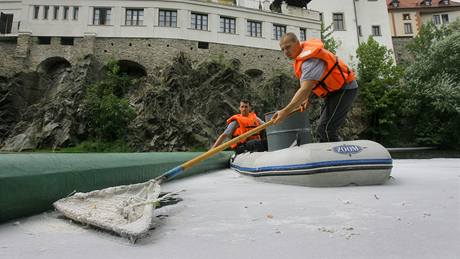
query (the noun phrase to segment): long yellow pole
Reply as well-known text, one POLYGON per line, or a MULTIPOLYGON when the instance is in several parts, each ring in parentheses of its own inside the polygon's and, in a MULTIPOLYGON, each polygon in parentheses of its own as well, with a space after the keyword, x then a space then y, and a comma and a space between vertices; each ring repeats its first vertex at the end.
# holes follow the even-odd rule
MULTIPOLYGON (((273 120, 271 120, 251 130, 216 147, 211 149, 204 153, 176 167, 163 174, 157 178, 158 180, 165 181, 172 178, 193 166, 210 157, 217 153, 222 151, 234 144, 238 143, 238 142, 251 136, 267 128, 273 124, 273 120)), ((290 115, 300 110, 300 107, 290 113, 290 115)))
POLYGON ((232 145, 237 143, 265 129, 274 123, 271 119, 270 121, 259 126, 245 133, 226 142, 190 160, 182 164, 183 169, 186 170, 193 166, 194 165, 210 157, 217 153, 226 149, 232 145))

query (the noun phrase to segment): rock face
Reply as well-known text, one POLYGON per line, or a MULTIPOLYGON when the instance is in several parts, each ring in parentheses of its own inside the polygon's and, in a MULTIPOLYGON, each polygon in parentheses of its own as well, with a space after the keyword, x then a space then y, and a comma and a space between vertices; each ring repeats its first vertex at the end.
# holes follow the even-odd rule
MULTIPOLYGON (((239 100, 250 99, 257 114, 263 119, 263 114, 277 109, 287 104, 298 87, 297 81, 292 76, 281 73, 268 76, 256 71, 241 72, 239 60, 204 61, 198 64, 193 63, 188 57, 181 53, 170 64, 158 68, 153 76, 139 78, 138 84, 127 92, 127 98, 138 116, 130 123, 127 139, 129 145, 138 151, 182 151, 209 147, 226 126, 225 122, 227 118, 238 112, 239 100)), ((0 78, 0 148, 4 151, 17 151, 41 148, 56 148, 76 145, 87 138, 86 119, 88 115, 84 102, 86 87, 94 82, 100 71, 93 66, 92 57, 87 57, 71 68, 63 64, 48 67, 45 74, 34 73, 19 74, 12 78, 0 78)), ((357 138, 356 128, 363 130, 355 122, 346 122, 353 127, 343 129, 345 139, 357 138)), ((319 115, 320 100, 315 100, 311 114, 312 124, 319 115)), ((359 116, 351 116, 351 120, 359 119, 359 116)))
POLYGON ((256 111, 263 119, 263 112, 275 109, 277 103, 270 103, 266 100, 267 96, 285 96, 290 95, 293 89, 292 85, 283 91, 280 91, 282 81, 278 80, 271 88, 263 84, 266 80, 259 75, 247 75, 239 71, 240 62, 236 59, 223 62, 207 61, 197 64, 192 64, 188 58, 181 54, 174 60, 172 65, 160 70, 157 77, 135 94, 134 101, 139 115, 131 126, 133 131, 131 143, 138 150, 160 150, 164 151, 179 150, 188 150, 194 147, 209 147, 226 126, 225 121, 232 115, 239 112, 239 101, 244 98, 251 100, 256 111))
POLYGON ((89 76, 91 58, 87 57, 79 62, 73 69, 58 65, 49 69, 46 74, 33 73, 25 74, 19 74, 9 80, 4 79, 0 86, 1 95, 0 100, 0 108, 2 112, 0 116, 0 136, 2 151, 19 151, 40 148, 49 148, 53 149, 71 144, 77 139, 78 135, 84 133, 84 125, 83 121, 84 111, 80 108, 89 76))

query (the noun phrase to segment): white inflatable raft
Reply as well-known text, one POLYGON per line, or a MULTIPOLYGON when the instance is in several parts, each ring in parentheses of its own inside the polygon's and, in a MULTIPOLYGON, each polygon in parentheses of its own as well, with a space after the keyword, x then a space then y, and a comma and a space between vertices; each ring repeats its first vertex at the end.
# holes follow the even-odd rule
POLYGON ((392 167, 392 159, 388 151, 381 145, 375 142, 364 140, 353 141, 322 143, 312 143, 269 152, 262 152, 244 153, 231 158, 231 168, 244 175, 255 177, 255 179, 268 182, 299 185, 315 187, 329 187, 353 185, 376 185, 385 183, 389 178, 392 167))

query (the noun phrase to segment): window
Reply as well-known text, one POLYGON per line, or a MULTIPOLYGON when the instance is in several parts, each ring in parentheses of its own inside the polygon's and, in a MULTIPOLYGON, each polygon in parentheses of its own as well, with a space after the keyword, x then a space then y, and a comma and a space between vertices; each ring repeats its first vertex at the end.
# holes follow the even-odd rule
POLYGON ((159 13, 159 26, 164 27, 177 27, 177 11, 173 10, 160 10, 159 13))
POLYGON ((300 28, 300 40, 302 41, 306 41, 307 39, 306 33, 306 29, 304 28, 300 28))
POLYGON ((442 23, 444 24, 448 24, 449 23, 449 19, 448 14, 443 14, 441 15, 442 19, 442 23))
POLYGON ((358 27, 358 34, 361 38, 363 36, 362 33, 362 29, 360 25, 358 27))
POLYGON ((61 37, 60 41, 61 45, 74 45, 74 38, 72 37, 61 37))
POLYGON ((248 35, 252 37, 262 37, 262 22, 256 21, 252 21, 248 20, 247 25, 248 35))
POLYGON ((0 13, 0 34, 10 34, 12 30, 12 29, 14 14, 9 14, 1 12, 0 13))
POLYGON ((41 45, 50 45, 51 43, 51 37, 38 37, 38 44, 41 45))
POLYGON ((403 20, 411 20, 410 15, 411 14, 403 14, 403 20))
POLYGON ((372 35, 375 36, 381 36, 381 32, 380 27, 381 26, 376 25, 372 26, 372 35))
POLYGON ((67 20, 69 15, 69 8, 68 6, 64 6, 63 20, 67 20))
POLYGON ((34 19, 38 19, 39 14, 40 6, 34 6, 34 10, 33 15, 34 19))
POLYGON ((276 40, 280 40, 283 35, 286 34, 286 26, 282 25, 274 25, 273 28, 274 39, 276 40))
POLYGON ((108 25, 110 24, 111 16, 111 9, 109 8, 94 8, 93 20, 93 24, 96 25, 108 25))
POLYGON ((225 17, 220 17, 220 32, 236 34, 236 20, 235 18, 225 17))
POLYGON ((404 23, 404 28, 405 34, 413 34, 412 28, 412 24, 410 23, 404 23))
POLYGON ((343 31, 345 30, 344 23, 344 15, 341 13, 334 13, 333 16, 333 27, 335 31, 343 31))
POLYGON ((144 9, 126 9, 125 20, 125 25, 136 26, 143 25, 144 9))
POLYGON ((79 8, 80 7, 73 7, 73 20, 78 20, 79 8))
POLYGON ((60 6, 54 6, 53 11, 53 19, 56 20, 59 18, 59 12, 60 6))
POLYGON ((436 25, 440 25, 441 23, 440 15, 433 15, 433 23, 436 25))
POLYGON ((207 42, 198 42, 198 48, 201 49, 209 49, 209 43, 207 42))
POLYGON ((208 15, 206 14, 192 13, 191 16, 191 25, 192 29, 201 30, 208 30, 208 15))
POLYGON ((44 19, 48 19, 49 11, 49 6, 44 6, 43 20, 44 19))

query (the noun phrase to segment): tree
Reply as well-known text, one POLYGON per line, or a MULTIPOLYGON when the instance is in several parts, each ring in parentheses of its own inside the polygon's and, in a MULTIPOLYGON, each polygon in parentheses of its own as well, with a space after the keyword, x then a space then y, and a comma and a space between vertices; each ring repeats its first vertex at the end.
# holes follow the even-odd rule
POLYGON ((416 44, 420 49, 418 50, 414 49, 415 57, 415 62, 408 67, 406 71, 406 79, 409 96, 403 107, 404 107, 406 115, 410 120, 414 132, 413 136, 416 143, 424 145, 439 145, 452 148, 460 148, 460 40, 460 31, 456 30, 452 30, 452 27, 445 28, 441 31, 434 31, 432 27, 426 27, 415 40, 416 44))
POLYGON ((415 56, 421 54, 428 52, 431 47, 433 42, 440 40, 445 37, 447 31, 447 27, 443 26, 438 28, 431 22, 429 22, 422 25, 419 33, 412 42, 408 43, 406 48, 410 51, 409 52, 415 56))
POLYGON ((404 99, 405 94, 399 83, 402 76, 402 69, 395 65, 391 51, 381 45, 370 36, 368 41, 361 44, 357 50, 357 56, 359 60, 358 67, 358 82, 360 89, 360 96, 365 108, 364 114, 368 127, 363 136, 386 144, 392 145, 397 144, 398 136, 401 132, 399 130, 399 120, 401 116, 400 104, 404 99))
POLYGON ((460 32, 460 19, 458 19, 447 26, 443 25, 438 27, 432 22, 424 23, 421 28, 418 34, 411 43, 410 42, 407 46, 408 51, 415 56, 419 55, 423 55, 429 51, 434 43, 443 39, 449 35, 455 32, 460 32))
POLYGON ((321 21, 321 40, 323 41, 325 48, 335 54, 337 50, 337 49, 341 44, 341 43, 333 38, 333 32, 334 32, 332 23, 328 26, 327 27, 323 24, 325 23, 321 21))

